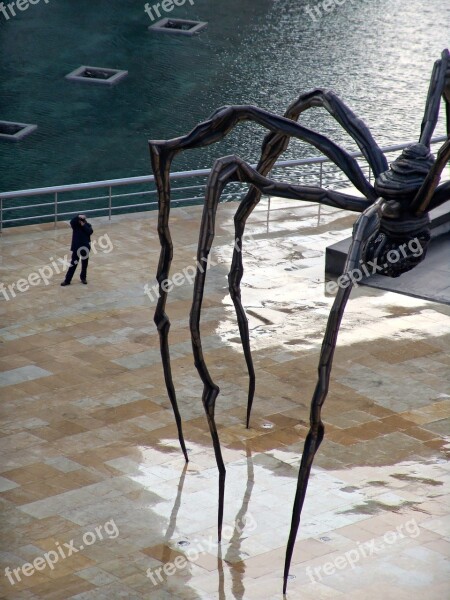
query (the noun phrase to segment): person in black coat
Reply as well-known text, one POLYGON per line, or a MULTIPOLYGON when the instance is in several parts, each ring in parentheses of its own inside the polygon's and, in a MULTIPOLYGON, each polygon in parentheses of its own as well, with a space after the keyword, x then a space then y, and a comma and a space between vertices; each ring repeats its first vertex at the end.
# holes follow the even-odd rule
POLYGON ((85 215, 81 214, 74 217, 70 222, 73 231, 72 236, 71 250, 72 252, 71 265, 68 270, 64 280, 61 284, 61 286, 65 286, 70 285, 72 279, 78 264, 81 260, 81 268, 80 279, 83 284, 87 284, 87 271, 90 249, 91 249, 90 240, 93 230, 92 226, 87 221, 85 215))

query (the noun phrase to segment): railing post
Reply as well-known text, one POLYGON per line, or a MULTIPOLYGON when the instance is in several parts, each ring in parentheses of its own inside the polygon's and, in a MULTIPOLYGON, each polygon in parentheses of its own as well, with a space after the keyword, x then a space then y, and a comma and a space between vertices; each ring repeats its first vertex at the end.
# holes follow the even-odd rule
POLYGON ((112 202, 112 188, 113 187, 109 186, 109 220, 111 220, 112 202))
POLYGON ((2 233, 3 225, 3 199, 4 198, 0 197, 0 234, 2 233))
POLYGON ((59 193, 55 192, 54 211, 55 211, 54 218, 54 227, 56 230, 57 224, 58 206, 58 194, 59 193))

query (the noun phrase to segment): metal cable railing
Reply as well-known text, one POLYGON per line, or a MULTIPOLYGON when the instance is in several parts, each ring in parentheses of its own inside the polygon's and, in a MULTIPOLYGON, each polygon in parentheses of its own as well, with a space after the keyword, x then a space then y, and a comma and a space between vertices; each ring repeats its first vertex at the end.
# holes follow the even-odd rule
MULTIPOLYGON (((147 210, 151 210, 157 207, 158 202, 153 175, 92 182, 4 192, 0 193, 0 233, 3 228, 40 222, 57 222, 79 212, 96 216, 107 216, 110 220, 114 214, 147 210), (61 199, 62 195, 82 194, 91 190, 104 190, 102 194, 89 197, 71 197, 67 199, 61 199), (31 199, 24 204, 18 204, 18 199, 31 199), (146 200, 142 202, 133 202, 139 197, 146 200), (119 192, 121 188, 127 188, 127 191, 119 192)), ((303 185, 336 186, 346 186, 350 185, 344 174, 326 156, 280 161, 274 166, 271 177, 288 182, 297 182, 303 185)), ((210 169, 171 173, 172 199, 173 206, 182 206, 202 203, 210 169), (192 181, 193 185, 184 185, 185 180, 192 181)), ((223 202, 238 199, 242 191, 242 185, 238 183, 231 183, 222 197, 223 202)), ((383 152, 388 156, 416 142, 406 142, 382 148, 383 152)), ((367 164, 362 159, 361 167, 370 181, 373 176, 367 164)), ((432 139, 432 145, 440 144, 446 140, 445 135, 432 139)), ((351 152, 352 157, 363 159, 362 152, 351 152)))

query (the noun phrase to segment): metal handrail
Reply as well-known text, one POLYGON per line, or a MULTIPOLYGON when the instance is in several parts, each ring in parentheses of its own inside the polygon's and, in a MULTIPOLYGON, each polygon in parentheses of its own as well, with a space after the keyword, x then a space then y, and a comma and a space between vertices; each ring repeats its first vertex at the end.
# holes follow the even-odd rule
MULTIPOLYGON (((134 208, 156 206, 157 201, 128 205, 112 206, 112 199, 139 195, 156 194, 156 190, 147 190, 112 195, 112 189, 124 186, 148 184, 154 183, 154 175, 142 176, 81 183, 3 192, 0 192, 0 232, 5 224, 20 221, 31 221, 39 219, 54 219, 55 227, 59 218, 73 214, 73 212, 58 212, 58 206, 74 203, 87 202, 98 200, 108 200, 108 206, 83 210, 87 213, 106 211, 111 219, 113 211, 134 208), (54 201, 45 203, 16 206, 5 206, 5 200, 52 194, 54 201), (89 198, 80 198, 68 200, 59 200, 60 194, 94 189, 107 188, 109 192, 103 196, 96 196, 89 198), (44 215, 26 216, 4 219, 4 212, 19 211, 53 206, 55 207, 53 213, 44 215)), ((320 165, 319 178, 319 185, 322 186, 324 162, 333 164, 328 157, 322 156, 281 161, 276 163, 273 169, 303 166, 316 164, 320 165)), ((178 172, 171 174, 171 181, 208 177, 210 169, 195 170, 178 172)), ((417 141, 410 141, 380 148, 385 153, 389 153, 404 149, 417 141)), ((196 185, 173 188, 174 193, 190 190, 205 190, 205 184, 196 185)), ((176 199, 176 202, 197 202, 201 199, 198 195, 194 197, 176 199)), ((434 137, 431 144, 443 143, 447 138, 446 136, 434 137)), ((355 158, 364 157, 361 151, 348 153, 355 158)), ((372 175, 369 168, 369 178, 372 175)), ((233 197, 229 193, 226 197, 233 197)))

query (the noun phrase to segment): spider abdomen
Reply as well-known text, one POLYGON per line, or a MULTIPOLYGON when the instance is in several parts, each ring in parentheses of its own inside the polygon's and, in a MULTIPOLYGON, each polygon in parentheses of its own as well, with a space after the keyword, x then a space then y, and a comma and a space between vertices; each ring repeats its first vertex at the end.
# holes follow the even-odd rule
POLYGON ((401 218, 395 219, 381 218, 379 231, 369 239, 363 253, 363 262, 376 262, 380 274, 390 277, 397 277, 412 269, 424 260, 431 237, 430 232, 430 221, 428 213, 420 217, 404 214, 401 218))

